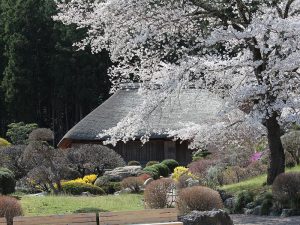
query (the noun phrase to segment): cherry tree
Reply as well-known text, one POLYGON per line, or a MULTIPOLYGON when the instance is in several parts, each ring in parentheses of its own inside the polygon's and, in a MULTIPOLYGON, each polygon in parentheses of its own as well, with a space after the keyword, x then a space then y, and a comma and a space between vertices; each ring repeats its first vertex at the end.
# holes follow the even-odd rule
MULTIPOLYGON (((245 120, 263 124, 266 128, 270 152, 270 164, 268 174, 268 184, 272 183, 277 175, 284 172, 285 164, 284 153, 280 137, 283 122, 299 123, 300 57, 300 0, 171 0, 167 1, 157 0, 57 0, 58 12, 56 18, 66 24, 74 24, 87 30, 87 37, 77 44, 80 49, 90 45, 93 52, 109 49, 111 60, 116 64, 109 70, 114 92, 122 83, 137 79, 141 84, 139 90, 143 103, 115 127, 105 132, 111 137, 107 142, 114 143, 119 140, 125 141, 135 138, 138 131, 144 126, 145 134, 141 140, 146 141, 152 127, 148 125, 149 114, 164 104, 170 98, 185 89, 191 87, 208 90, 224 99, 225 103, 219 120, 212 124, 197 124, 185 123, 182 129, 167 132, 176 138, 187 139, 194 138, 194 144, 209 140, 213 136, 222 137, 222 131, 235 128, 240 122, 245 120), (247 114, 238 113, 236 109, 243 109, 247 114)), ((155 132, 165 132, 159 129, 155 132)))

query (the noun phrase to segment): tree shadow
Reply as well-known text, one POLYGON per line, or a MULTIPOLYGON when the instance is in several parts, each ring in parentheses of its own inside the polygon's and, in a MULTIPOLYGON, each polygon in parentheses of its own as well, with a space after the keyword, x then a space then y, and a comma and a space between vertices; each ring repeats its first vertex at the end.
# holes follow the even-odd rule
POLYGON ((94 207, 86 207, 88 208, 84 208, 78 209, 72 212, 75 213, 95 213, 104 212, 108 212, 108 210, 106 210, 94 207))

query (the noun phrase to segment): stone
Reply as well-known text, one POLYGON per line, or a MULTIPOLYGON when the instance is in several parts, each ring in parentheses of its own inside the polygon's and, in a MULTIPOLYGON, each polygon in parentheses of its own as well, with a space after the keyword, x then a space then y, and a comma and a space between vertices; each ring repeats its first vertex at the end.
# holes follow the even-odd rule
POLYGON ((189 214, 182 216, 179 217, 179 221, 184 223, 182 224, 186 225, 233 225, 233 222, 228 214, 228 213, 223 210, 214 210, 212 211, 193 211, 189 214))
POLYGON ((246 207, 248 209, 252 209, 256 207, 254 206, 256 206, 254 202, 251 202, 247 204, 246 207))
POLYGON ((253 213, 252 214, 254 215, 261 216, 262 212, 261 208, 262 210, 262 207, 261 206, 257 206, 253 209, 253 213))
POLYGON ((247 215, 252 215, 254 210, 255 209, 251 209, 245 208, 244 210, 244 214, 247 215))
POLYGON ((144 182, 143 186, 145 187, 149 184, 155 180, 153 178, 149 178, 144 182))
POLYGON ((188 187, 199 186, 200 184, 199 180, 196 180, 192 178, 188 178, 186 181, 188 187))
POLYGON ((227 191, 221 190, 216 190, 218 191, 223 202, 225 202, 227 199, 232 198, 233 198, 233 195, 226 192, 227 191))
POLYGON ((294 214, 292 209, 283 209, 281 215, 281 217, 289 217, 294 215, 292 214, 294 214))
POLYGON ((128 177, 134 176, 138 176, 138 175, 142 174, 142 167, 140 166, 127 166, 123 167, 119 167, 114 169, 110 171, 106 171, 104 174, 104 176, 108 177, 109 180, 112 181, 118 182, 123 180, 124 179, 128 177))
POLYGON ((81 196, 94 196, 89 192, 83 192, 82 191, 81 196))
POLYGON ((225 208, 232 209, 234 208, 235 203, 235 199, 236 198, 233 197, 229 198, 224 201, 224 204, 225 208))

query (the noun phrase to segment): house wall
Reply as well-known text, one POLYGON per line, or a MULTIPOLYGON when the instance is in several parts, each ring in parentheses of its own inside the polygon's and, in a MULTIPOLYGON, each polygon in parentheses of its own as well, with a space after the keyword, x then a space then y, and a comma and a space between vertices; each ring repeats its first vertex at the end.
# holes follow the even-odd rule
POLYGON ((120 142, 116 146, 112 148, 122 156, 126 162, 134 160, 141 162, 142 164, 146 164, 149 161, 161 161, 165 159, 175 159, 182 165, 186 165, 191 162, 192 158, 191 150, 188 149, 188 143, 186 142, 180 143, 178 140, 177 142, 164 140, 152 140, 143 145, 140 141, 130 141, 126 143, 120 142))

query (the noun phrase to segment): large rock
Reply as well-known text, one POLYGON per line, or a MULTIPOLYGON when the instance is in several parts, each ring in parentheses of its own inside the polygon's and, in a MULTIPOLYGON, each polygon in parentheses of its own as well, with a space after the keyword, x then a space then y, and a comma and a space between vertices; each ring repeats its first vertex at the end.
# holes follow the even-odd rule
POLYGON ((110 171, 106 171, 104 174, 104 176, 108 177, 110 181, 121 181, 125 178, 133 176, 137 176, 141 174, 142 172, 142 167, 140 166, 124 166, 126 167, 121 167, 115 168, 115 169, 110 171))
POLYGON ((233 222, 227 212, 226 212, 222 210, 214 210, 212 211, 204 211, 202 212, 198 211, 194 211, 187 215, 179 217, 179 221, 183 222, 184 225, 233 225, 233 222))

